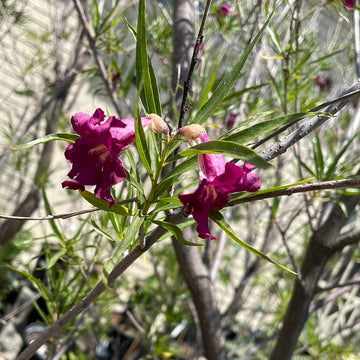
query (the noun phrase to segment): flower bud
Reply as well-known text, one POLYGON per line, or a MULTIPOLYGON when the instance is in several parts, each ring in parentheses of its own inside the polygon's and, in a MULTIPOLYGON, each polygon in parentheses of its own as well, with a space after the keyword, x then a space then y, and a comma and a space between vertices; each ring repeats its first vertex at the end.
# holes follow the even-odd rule
POLYGON ((190 124, 192 125, 185 126, 181 128, 177 131, 177 134, 181 135, 185 137, 186 137, 189 142, 197 142, 200 136, 206 134, 206 132, 205 128, 198 124, 190 124))
POLYGON ((155 114, 148 114, 147 116, 151 121, 148 125, 148 129, 154 132, 155 133, 162 133, 166 135, 169 133, 169 129, 167 125, 164 121, 159 115, 155 114))

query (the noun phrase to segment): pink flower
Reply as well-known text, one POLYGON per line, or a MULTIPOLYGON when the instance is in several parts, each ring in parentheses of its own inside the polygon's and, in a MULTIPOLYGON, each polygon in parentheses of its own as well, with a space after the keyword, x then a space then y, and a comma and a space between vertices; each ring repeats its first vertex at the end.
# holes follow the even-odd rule
POLYGON ((120 74, 118 73, 112 72, 110 75, 110 77, 112 85, 112 90, 115 91, 119 89, 120 85, 119 83, 120 79, 120 74))
MULTIPOLYGON (((356 0, 342 0, 343 4, 345 5, 348 10, 354 9, 356 4, 356 0)), ((335 2, 335 0, 328 0, 328 2, 335 2)))
POLYGON ((327 77, 325 78, 319 75, 317 75, 315 79, 315 83, 320 89, 322 91, 324 90, 331 91, 332 87, 332 83, 331 79, 327 77))
POLYGON ((343 2, 345 5, 348 10, 349 8, 349 10, 354 8, 355 6, 356 0, 343 0, 343 2))
MULTIPOLYGON (((226 162, 225 157, 217 154, 198 154, 199 168, 199 178, 200 182, 196 190, 188 194, 180 194, 179 198, 182 203, 187 214, 191 214, 197 223, 197 230, 199 237, 205 239, 209 237, 213 239, 217 238, 210 234, 208 221, 210 208, 219 210, 225 207, 230 198, 230 194, 234 192, 246 191, 253 192, 257 191, 261 185, 258 175, 250 173, 256 167, 246 163, 241 167, 231 162, 226 162)), ((194 142, 194 132, 189 129, 192 125, 179 129, 178 133, 186 137, 194 142), (186 136, 190 133, 192 137, 186 136)), ((201 132, 195 143, 203 143, 211 140, 206 134, 201 132)))
POLYGON ((230 15, 234 14, 234 12, 230 6, 224 3, 222 4, 220 4, 218 8, 216 17, 219 18, 225 17, 230 15))
POLYGON ((234 127, 237 116, 238 115, 232 112, 230 112, 228 117, 227 119, 226 126, 229 130, 230 129, 234 127))
MULTIPOLYGON (((109 202, 112 207, 114 200, 110 193, 111 187, 116 184, 121 182, 126 178, 126 174, 119 156, 127 147, 135 141, 135 121, 131 118, 119 119, 114 116, 110 116, 107 120, 105 114, 101 109, 97 109, 92 116, 82 113, 76 113, 71 119, 72 127, 80 136, 73 144, 69 144, 65 152, 65 156, 72 164, 72 168, 67 176, 74 180, 62 182, 62 186, 75 190, 85 190, 85 185, 96 185, 95 190, 95 196, 109 202)), ((145 127, 152 121, 148 118, 141 118, 142 124, 145 127)))

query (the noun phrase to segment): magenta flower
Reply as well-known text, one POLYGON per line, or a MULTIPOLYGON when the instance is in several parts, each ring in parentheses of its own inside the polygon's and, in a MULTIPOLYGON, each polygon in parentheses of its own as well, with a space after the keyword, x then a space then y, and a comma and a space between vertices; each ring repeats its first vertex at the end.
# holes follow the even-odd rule
POLYGON ((343 0, 343 2, 345 5, 348 10, 349 8, 349 10, 354 8, 355 6, 356 0, 343 0))
POLYGON ((218 8, 216 17, 219 18, 225 17, 230 15, 234 14, 234 12, 230 6, 224 3, 222 4, 220 4, 218 8))
POLYGON ((119 89, 120 85, 119 83, 120 79, 120 74, 118 73, 112 72, 110 75, 110 77, 112 85, 112 90, 115 91, 119 89))
POLYGON ((227 119, 226 126, 229 130, 230 129, 234 127, 237 116, 237 114, 233 112, 230 112, 230 113, 227 119))
POLYGON ((315 79, 315 84, 319 87, 321 91, 323 91, 325 90, 329 92, 332 88, 332 83, 331 79, 327 77, 325 78, 319 75, 317 75, 315 79))
MULTIPOLYGON (((260 188, 261 183, 258 175, 250 173, 256 167, 246 163, 241 167, 231 162, 226 162, 225 157, 217 154, 198 154, 199 166, 199 176, 200 182, 196 190, 188 194, 180 194, 179 198, 182 203, 187 214, 191 214, 197 223, 196 231, 198 232, 200 238, 207 239, 205 238, 217 239, 210 233, 208 221, 210 208, 219 210, 225 207, 229 200, 231 193, 243 191, 255 192, 260 188)), ((190 126, 179 129, 178 133, 192 140, 194 139, 194 131, 188 132, 190 126)), ((200 143, 212 140, 206 134, 201 132, 196 142, 200 143)))
MULTIPOLYGON (((356 0, 342 0, 343 4, 345 5, 348 10, 354 9, 356 4, 356 0)), ((328 2, 335 2, 335 0, 328 0, 328 2)))
MULTIPOLYGON (((119 156, 127 147, 135 141, 135 121, 131 118, 119 119, 114 116, 110 116, 107 120, 105 114, 101 109, 97 109, 92 116, 82 113, 78 113, 71 117, 71 121, 73 128, 80 136, 74 143, 69 145, 65 152, 65 156, 72 164, 72 168, 67 176, 74 180, 62 182, 62 186, 71 189, 84 191, 86 185, 96 185, 94 195, 109 202, 112 207, 114 200, 110 193, 111 187, 116 184, 121 182, 126 178, 126 174, 119 156)), ((143 127, 145 127, 152 121, 148 118, 141 118, 143 127)))

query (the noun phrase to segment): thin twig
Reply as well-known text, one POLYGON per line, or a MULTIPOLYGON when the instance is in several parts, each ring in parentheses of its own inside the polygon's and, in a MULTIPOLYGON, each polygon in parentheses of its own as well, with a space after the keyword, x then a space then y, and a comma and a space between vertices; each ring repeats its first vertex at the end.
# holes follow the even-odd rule
POLYGON ((73 0, 75 6, 77 11, 85 33, 94 56, 97 65, 100 73, 100 76, 105 86, 106 91, 114 106, 119 117, 121 117, 121 110, 117 101, 114 93, 112 89, 106 69, 103 61, 96 46, 95 37, 93 30, 90 25, 85 14, 84 8, 82 6, 79 0, 73 0))
MULTIPOLYGON (((58 219, 65 219, 76 216, 101 210, 100 208, 92 208, 88 209, 80 210, 73 212, 60 214, 44 216, 45 217, 31 217, 21 216, 1 215, 0 213, 0 218, 14 220, 22 220, 26 221, 30 220, 39 221, 46 221, 58 219)), ((131 198, 116 202, 117 205, 122 205, 134 202, 138 203, 138 199, 137 197, 133 197, 131 198)))
POLYGON ((203 33, 205 25, 211 2, 211 0, 207 0, 204 11, 199 31, 197 37, 191 61, 187 78, 184 84, 184 88, 178 124, 178 128, 184 127, 184 118, 186 111, 187 99, 188 95, 191 90, 192 86, 192 77, 195 66, 197 63, 197 58, 203 38, 203 33))
MULTIPOLYGON (((24 350, 17 358, 17 360, 29 360, 39 347, 61 332, 63 328, 80 314, 97 298, 108 288, 103 281, 99 281, 84 297, 47 329, 47 331, 41 335, 26 348, 24 350)), ((145 243, 145 248, 142 250, 139 245, 138 245, 119 261, 109 275, 108 280, 108 286, 113 286, 117 278, 145 252, 150 249, 151 246, 154 245, 161 236, 166 233, 166 230, 160 226, 157 226, 147 237, 145 243)), ((186 215, 182 209, 176 209, 173 213, 168 216, 165 220, 174 224, 178 224, 186 219, 186 215)))
POLYGON ((320 183, 308 184, 303 184, 289 187, 285 189, 281 189, 272 191, 267 193, 263 193, 251 195, 246 197, 231 201, 228 204, 228 206, 232 206, 254 201, 277 197, 282 196, 287 196, 292 195, 298 193, 303 193, 312 191, 323 190, 327 190, 339 188, 344 188, 348 187, 351 188, 355 188, 360 187, 360 178, 353 179, 345 179, 341 180, 325 181, 320 183))
MULTIPOLYGON (((351 99, 360 94, 360 89, 359 78, 356 83, 348 90, 339 95, 338 97, 330 101, 321 104, 313 108, 308 111, 310 113, 317 112, 326 107, 329 107, 324 112, 330 114, 327 116, 321 116, 321 120, 325 120, 320 124, 317 127, 321 125, 325 121, 332 117, 330 115, 334 115, 346 105, 351 99), (354 88, 355 86, 355 90, 350 90, 354 88), (336 108, 336 103, 338 105, 336 108)), ((302 120, 305 119, 301 118, 288 123, 282 126, 278 129, 266 137, 260 140, 254 145, 251 147, 254 149, 261 145, 270 139, 278 135, 283 132, 290 127, 302 120)))
POLYGON ((65 219, 76 216, 97 211, 101 209, 97 208, 92 208, 90 209, 86 209, 73 212, 54 215, 50 215, 43 217, 36 217, 18 216, 4 215, 0 215, 0 218, 4 219, 17 220, 30 221, 28 220, 39 221, 46 221, 58 219, 65 219))
MULTIPOLYGON (((321 126, 323 124, 329 119, 328 115, 324 116, 318 116, 314 119, 309 119, 295 131, 279 140, 274 145, 260 153, 260 156, 264 159, 268 161, 273 159, 278 156, 284 153, 291 147, 314 130, 321 126)), ((353 97, 360 92, 360 77, 349 89, 345 91, 325 109, 325 113, 329 114, 334 115, 349 103, 352 97, 353 97)))
POLYGON ((38 293, 36 294, 25 302, 1 318, 0 319, 0 324, 5 325, 11 318, 16 316, 16 315, 24 310, 30 306, 34 304, 34 302, 40 298, 42 294, 38 293))

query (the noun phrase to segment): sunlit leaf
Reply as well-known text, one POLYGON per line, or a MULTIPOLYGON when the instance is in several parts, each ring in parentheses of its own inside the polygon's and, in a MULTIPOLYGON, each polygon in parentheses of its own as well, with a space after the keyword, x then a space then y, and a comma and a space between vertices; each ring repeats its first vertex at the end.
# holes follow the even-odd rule
POLYGON ((161 109, 159 93, 154 72, 148 54, 146 36, 147 38, 146 23, 146 0, 140 0, 139 3, 137 30, 134 34, 136 37, 136 69, 138 90, 141 91, 141 98, 148 113, 155 113, 161 116, 161 109))
POLYGON ((245 198, 249 198, 260 195, 265 194, 272 193, 276 191, 286 189, 295 186, 301 185, 310 181, 314 180, 314 176, 300 181, 295 183, 268 188, 263 190, 259 190, 255 193, 243 193, 231 194, 230 197, 230 201, 234 201, 245 198))
POLYGON ((223 101, 225 97, 238 80, 242 73, 242 69, 248 57, 252 51, 254 47, 261 37, 267 26, 269 22, 272 15, 271 14, 265 23, 248 47, 231 68, 223 77, 220 81, 217 87, 212 95, 209 99, 204 105, 197 113, 192 121, 193 123, 197 123, 202 124, 215 112, 218 107, 223 101))
POLYGON ((235 133, 234 132, 229 135, 222 136, 221 139, 229 141, 237 142, 241 144, 244 144, 258 137, 266 134, 286 124, 294 122, 302 119, 308 116, 318 115, 318 113, 305 113, 300 113, 284 115, 276 118, 260 122, 247 128, 242 130, 235 133))
POLYGON ((39 291, 41 295, 45 300, 45 301, 49 302, 53 301, 53 296, 42 282, 42 281, 31 274, 23 270, 14 267, 10 265, 7 265, 8 268, 14 271, 28 279, 33 286, 39 291))
POLYGON ((205 244, 197 243, 193 243, 188 241, 184 239, 182 229, 180 228, 176 225, 168 222, 156 220, 152 220, 152 222, 162 227, 170 232, 178 241, 184 245, 197 246, 202 246, 205 244))
POLYGON ((133 216, 135 213, 124 206, 116 203, 112 206, 110 208, 110 205, 108 201, 95 197, 95 195, 85 190, 86 191, 80 191, 79 189, 79 192, 84 199, 94 206, 98 208, 103 210, 108 211, 124 216, 133 216))
POLYGON ((160 196, 173 184, 177 181, 179 176, 183 173, 191 170, 197 167, 198 165, 198 161, 196 156, 193 156, 180 163, 165 176, 157 186, 155 191, 154 194, 154 199, 156 199, 160 196))
POLYGON ((229 224, 218 210, 211 209, 209 215, 209 216, 221 229, 241 246, 255 255, 269 262, 274 264, 280 268, 294 275, 297 274, 293 271, 274 261, 259 250, 256 249, 243 241, 238 237, 229 224))
POLYGON ((269 168, 271 165, 262 158, 253 150, 243 145, 233 142, 229 141, 217 140, 213 140, 199 144, 188 149, 183 151, 177 155, 167 161, 170 162, 181 159, 180 158, 197 154, 214 153, 219 154, 233 158, 242 160, 254 165, 260 168, 269 168))
POLYGON ((148 146, 146 137, 142 124, 140 115, 138 109, 138 101, 135 108, 135 137, 136 143, 138 150, 139 155, 141 160, 149 175, 152 177, 153 173, 150 164, 151 164, 151 160, 149 154, 148 146))
POLYGON ((103 272, 104 279, 107 285, 107 280, 111 272, 122 257, 125 250, 134 242, 135 242, 138 237, 140 226, 144 223, 145 217, 135 216, 132 222, 128 228, 126 234, 120 244, 116 249, 111 257, 104 265, 103 272))
POLYGON ((53 133, 55 134, 50 134, 40 138, 34 140, 27 143, 14 146, 15 147, 11 146, 11 149, 15 151, 20 150, 27 149, 40 144, 45 143, 52 141, 58 140, 65 141, 71 143, 75 143, 75 140, 80 137, 80 136, 76 134, 62 133, 53 133))

